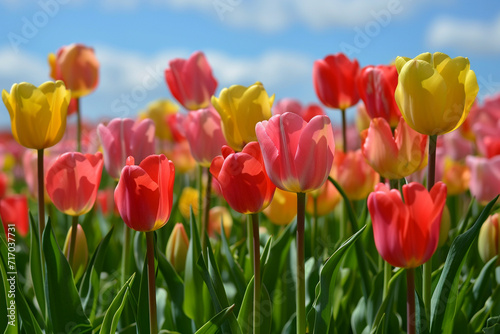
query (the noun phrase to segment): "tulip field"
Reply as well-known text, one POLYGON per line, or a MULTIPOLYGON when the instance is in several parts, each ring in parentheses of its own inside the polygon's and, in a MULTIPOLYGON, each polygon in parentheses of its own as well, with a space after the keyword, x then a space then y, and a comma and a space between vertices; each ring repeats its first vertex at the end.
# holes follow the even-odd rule
POLYGON ((292 97, 276 96, 265 89, 265 82, 220 87, 207 57, 199 50, 186 59, 171 59, 163 75, 172 97, 153 101, 135 118, 105 118, 95 123, 87 119, 80 101, 99 88, 99 60, 93 48, 74 43, 49 56, 47 70, 52 80, 37 86, 22 81, 4 89, 1 96, 12 127, 0 133, 0 216, 4 228, 0 230, 0 333, 97 333, 268 334, 272 333, 361 334, 398 333, 500 333, 500 236, 498 196, 500 192, 500 94, 476 100, 479 90, 473 64, 465 57, 451 57, 443 53, 397 56, 392 64, 362 66, 341 52, 314 61, 310 77, 319 102, 305 105, 292 97), (329 118, 337 113, 343 121, 338 124, 329 118))

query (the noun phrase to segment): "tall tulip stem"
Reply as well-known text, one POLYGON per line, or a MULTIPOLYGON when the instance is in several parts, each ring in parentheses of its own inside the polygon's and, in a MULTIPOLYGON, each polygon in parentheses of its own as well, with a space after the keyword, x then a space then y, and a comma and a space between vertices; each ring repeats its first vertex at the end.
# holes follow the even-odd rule
POLYGON ((208 229, 209 217, 210 208, 211 200, 211 192, 212 174, 208 171, 210 170, 206 169, 207 173, 207 182, 205 196, 205 200, 203 208, 203 218, 201 228, 201 235, 200 233, 202 249, 206 249, 206 239, 205 235, 208 229))
POLYGON ((260 275, 260 253, 259 224, 259 220, 258 213, 251 214, 253 237, 253 256, 254 278, 254 295, 253 324, 253 334, 260 334, 260 296, 261 292, 260 275))
POLYGON ((147 250, 148 279, 149 303, 150 334, 157 334, 158 331, 157 326, 157 320, 156 299, 155 276, 154 248, 154 231, 149 231, 151 232, 146 232, 147 250))
POLYGON ((44 182, 44 149, 38 149, 37 165, 38 169, 38 206, 39 228, 39 232, 40 240, 42 240, 42 236, 45 226, 45 202, 44 198, 45 190, 44 192, 45 187, 44 182))
POLYGON ((305 298, 305 260, 304 237, 305 213, 305 193, 297 193, 297 230, 296 234, 297 240, 297 281, 296 300, 297 334, 302 334, 306 333, 306 321, 305 298))
POLYGON ((122 259, 122 273, 121 271, 122 279, 122 284, 125 284, 129 272, 130 264, 130 248, 131 230, 125 225, 123 225, 124 230, 123 233, 123 238, 122 259))
POLYGON ((415 327, 415 297, 414 274, 414 268, 406 269, 407 283, 407 334, 416 334, 415 327))
POLYGON ((342 134, 343 152, 346 153, 347 151, 347 136, 346 113, 345 109, 341 109, 342 121, 342 134))
POLYGON ((77 126, 77 152, 81 152, 81 121, 80 104, 80 100, 79 98, 75 98, 76 102, 76 108, 77 126))
POLYGON ((318 202, 317 197, 313 197, 313 217, 312 221, 311 238, 311 254, 316 260, 318 251, 316 248, 317 243, 316 242, 318 226, 318 222, 317 207, 318 202))
POLYGON ((78 224, 78 216, 72 216, 72 220, 71 235, 70 244, 69 257, 68 259, 71 267, 73 267, 74 254, 75 250, 77 232, 78 224))
MULTIPOLYGON (((431 288, 432 280, 431 282, 432 266, 432 256, 427 262, 423 264, 423 298, 426 314, 428 318, 430 314, 431 298, 431 288)), ((428 165, 427 186, 428 191, 430 191, 434 185, 435 181, 436 150, 437 135, 430 135, 428 139, 429 139, 428 165)))

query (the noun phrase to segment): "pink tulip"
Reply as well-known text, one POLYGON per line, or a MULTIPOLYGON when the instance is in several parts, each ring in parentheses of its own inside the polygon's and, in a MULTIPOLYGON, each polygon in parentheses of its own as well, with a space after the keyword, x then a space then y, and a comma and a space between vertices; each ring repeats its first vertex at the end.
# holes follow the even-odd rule
POLYGON ((187 60, 183 59, 177 58, 169 62, 169 68, 165 70, 165 78, 172 95, 176 98, 179 103, 189 110, 195 110, 208 107, 211 97, 215 92, 217 85, 217 81, 214 77, 210 66, 203 53, 199 51, 192 54, 187 60))
POLYGON ((110 176, 115 179, 119 179, 121 171, 126 162, 127 156, 133 156, 139 163, 148 156, 155 153, 155 126, 153 121, 149 119, 145 119, 136 123, 131 119, 123 119, 115 118, 106 125, 99 124, 97 132, 101 142, 104 154, 104 164, 107 171, 110 176))
POLYGON ((314 116, 321 115, 325 115, 322 107, 316 104, 311 104, 304 106, 297 100, 290 98, 284 98, 276 103, 273 109, 273 115, 278 115, 286 113, 284 112, 289 112, 294 113, 300 116, 308 123, 314 116))
POLYGON ((328 116, 317 116, 312 118, 310 122, 306 122, 298 115, 291 113, 287 113, 280 115, 274 115, 270 120, 257 123, 256 128, 256 133, 262 152, 267 172, 273 183, 280 189, 295 192, 308 192, 321 187, 328 177, 332 167, 335 147, 331 123, 328 116))
POLYGON ((466 159, 466 163, 470 170, 471 175, 470 184, 470 191, 473 196, 476 197, 477 201, 484 204, 493 199, 496 195, 500 194, 500 156, 496 156, 490 159, 482 157, 468 156, 466 159))
POLYGON ((337 150, 334 162, 334 166, 338 182, 350 200, 360 200, 365 199, 374 188, 379 181, 379 176, 371 166, 366 161, 360 149, 344 153, 337 150))
POLYGON ((398 125, 393 135, 389 124, 385 118, 376 118, 372 119, 369 129, 362 132, 362 152, 368 163, 382 176, 388 179, 399 179, 408 176, 426 165, 427 136, 420 134, 409 127, 401 116, 398 125))
POLYGON ((209 167, 213 159, 220 154, 222 146, 227 145, 227 143, 222 131, 220 117, 216 110, 212 108, 207 108, 189 112, 186 121, 184 122, 185 134, 189 144, 193 158, 203 167, 209 167))

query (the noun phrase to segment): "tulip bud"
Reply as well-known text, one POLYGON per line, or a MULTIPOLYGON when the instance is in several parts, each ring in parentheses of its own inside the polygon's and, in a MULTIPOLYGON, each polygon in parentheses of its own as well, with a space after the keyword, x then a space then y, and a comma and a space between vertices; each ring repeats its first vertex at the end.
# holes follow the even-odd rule
POLYGON ((167 259, 172 265, 179 274, 184 271, 186 259, 187 254, 189 245, 189 240, 185 231, 184 227, 182 223, 177 223, 174 227, 168 240, 166 250, 166 255, 167 259))
MULTIPOLYGON (((496 213, 487 218, 483 224, 480 230, 478 242, 478 246, 479 254, 481 258, 484 262, 488 262, 490 260, 495 256, 499 254, 500 249, 500 242, 499 223, 498 219, 500 214, 496 213)), ((497 264, 500 264, 500 260, 497 260, 497 264)))
MULTIPOLYGON (((76 239, 73 259, 72 263, 70 263, 75 281, 77 281, 83 274, 86 268, 88 260, 88 249, 87 240, 83 229, 79 223, 77 227, 76 239)), ((64 245, 64 254, 69 261, 71 242, 72 226, 68 231, 64 245)))

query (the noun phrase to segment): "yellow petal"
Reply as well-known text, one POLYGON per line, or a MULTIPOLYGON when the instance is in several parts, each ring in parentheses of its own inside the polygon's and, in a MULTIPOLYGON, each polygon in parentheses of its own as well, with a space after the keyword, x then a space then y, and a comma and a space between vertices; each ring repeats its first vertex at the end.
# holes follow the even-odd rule
POLYGON ((397 70, 399 74, 402 68, 411 58, 398 56, 395 61, 395 65, 397 69, 397 70))

